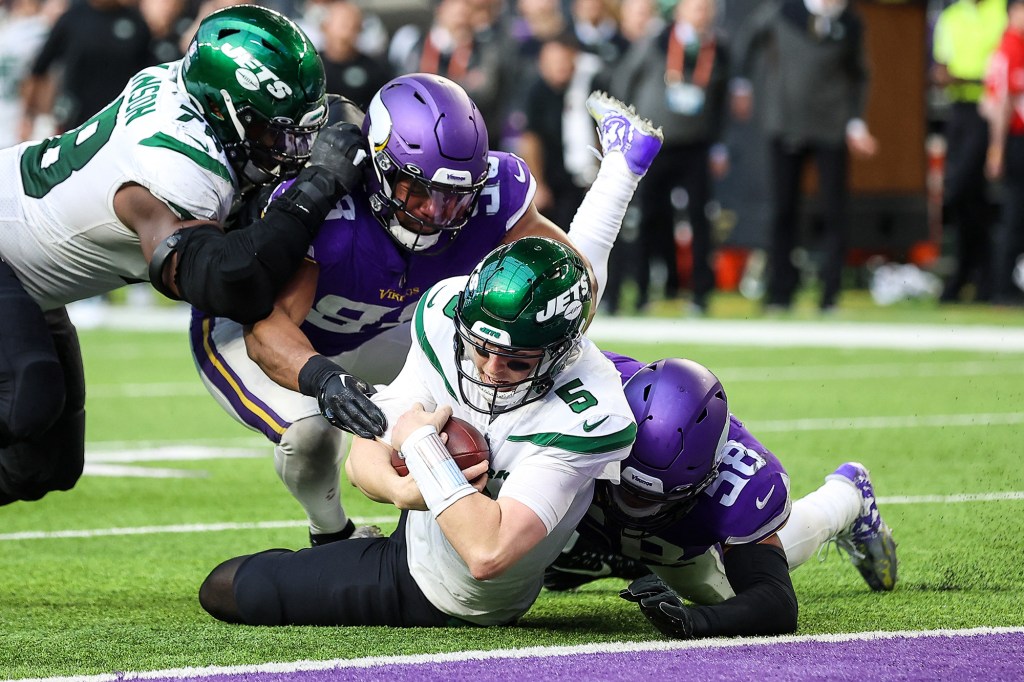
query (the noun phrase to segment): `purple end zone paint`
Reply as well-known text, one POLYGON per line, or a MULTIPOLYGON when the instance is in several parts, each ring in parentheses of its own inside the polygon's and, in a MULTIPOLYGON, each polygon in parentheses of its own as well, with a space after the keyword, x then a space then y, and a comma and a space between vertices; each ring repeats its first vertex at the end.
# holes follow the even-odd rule
POLYGON ((145 680, 175 682, 185 679, 200 679, 204 682, 338 682, 348 681, 417 682, 425 680, 472 680, 476 682, 505 682, 509 680, 584 680, 589 681, 686 680, 690 682, 745 679, 799 681, 808 680, 848 681, 995 680, 1024 680, 1024 632, 967 635, 947 635, 833 642, 807 641, 688 648, 666 651, 641 651, 563 655, 559 656, 485 659, 334 668, 296 672, 252 672, 189 677, 160 677, 149 672, 145 680))

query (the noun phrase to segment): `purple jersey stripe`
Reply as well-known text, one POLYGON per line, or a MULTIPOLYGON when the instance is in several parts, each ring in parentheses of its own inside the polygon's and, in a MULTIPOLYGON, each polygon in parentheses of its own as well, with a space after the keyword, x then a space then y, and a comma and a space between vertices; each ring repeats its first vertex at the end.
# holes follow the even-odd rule
POLYGON ((202 373, 229 402, 233 410, 245 424, 261 432, 274 443, 278 443, 289 424, 254 394, 246 389, 245 383, 231 368, 217 349, 212 336, 216 320, 193 309, 190 331, 190 339, 194 357, 202 373))

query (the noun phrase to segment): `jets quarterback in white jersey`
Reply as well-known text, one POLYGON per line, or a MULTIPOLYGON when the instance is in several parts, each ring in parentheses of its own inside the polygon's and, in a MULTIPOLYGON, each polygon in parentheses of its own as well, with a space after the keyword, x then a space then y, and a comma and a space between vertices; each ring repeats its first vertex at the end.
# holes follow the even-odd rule
POLYGON ((411 350, 397 379, 373 397, 391 424, 382 441, 356 438, 347 463, 350 480, 372 498, 404 509, 399 527, 390 537, 351 539, 297 552, 272 551, 229 560, 211 572, 200 592, 200 603, 214 616, 227 621, 257 624, 443 625, 459 622, 487 625, 512 623, 529 609, 541 589, 544 569, 557 557, 588 508, 598 478, 618 478, 618 464, 629 452, 637 430, 615 368, 581 332, 593 301, 586 268, 573 250, 556 240, 527 237, 493 250, 470 275, 443 280, 425 293, 414 313, 411 350), (460 471, 437 434, 452 413, 470 422, 485 434, 490 444, 490 461, 460 471), (392 466, 389 443, 403 455, 410 474, 401 478, 392 466), (392 609, 391 597, 399 594, 404 608, 392 609))
POLYGON ((295 24, 278 13, 255 6, 233 6, 205 17, 183 60, 148 68, 133 76, 118 97, 74 130, 0 151, 0 313, 11 332, 0 336, 0 403, 8 408, 0 411, 0 505, 19 500, 35 500, 53 490, 69 490, 81 475, 84 453, 84 379, 77 336, 63 305, 146 279, 168 297, 184 299, 203 310, 250 324, 270 314, 277 294, 298 268, 314 236, 332 206, 360 179, 364 142, 356 125, 323 127, 328 115, 323 66, 311 43, 295 24), (283 176, 296 176, 293 188, 276 200, 261 218, 227 233, 223 228, 235 202, 244 191, 283 176))

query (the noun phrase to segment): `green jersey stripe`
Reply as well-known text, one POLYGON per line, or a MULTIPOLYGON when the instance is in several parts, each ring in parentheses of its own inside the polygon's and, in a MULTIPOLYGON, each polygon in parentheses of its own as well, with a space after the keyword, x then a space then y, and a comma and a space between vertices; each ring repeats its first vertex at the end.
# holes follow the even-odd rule
POLYGON ((165 148, 183 154, 203 168, 231 183, 232 179, 230 172, 226 166, 218 160, 195 148, 181 142, 175 138, 162 132, 160 132, 140 142, 142 146, 165 148))
POLYGON ((167 202, 170 206, 178 215, 180 219, 185 220, 196 220, 196 217, 187 210, 180 206, 172 202, 168 201, 167 202))
POLYGON ((635 441, 637 428, 635 424, 631 424, 618 432, 602 436, 574 436, 557 432, 548 432, 526 435, 510 435, 506 440, 514 442, 530 442, 539 446, 550 446, 567 451, 582 454, 600 454, 620 449, 629 446, 635 441))
POLYGON ((456 395, 447 378, 444 373, 441 363, 436 353, 431 346, 427 337, 424 326, 424 311, 428 307, 427 300, 426 295, 417 306, 415 316, 415 329, 416 337, 420 346, 430 363, 441 377, 449 394, 456 399, 456 395))

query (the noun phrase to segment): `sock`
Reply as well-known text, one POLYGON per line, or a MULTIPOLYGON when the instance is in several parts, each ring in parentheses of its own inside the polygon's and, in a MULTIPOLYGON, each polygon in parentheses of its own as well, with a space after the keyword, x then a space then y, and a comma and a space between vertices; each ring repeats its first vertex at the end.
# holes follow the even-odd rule
POLYGON ((575 248, 588 260, 593 271, 597 288, 592 307, 597 308, 608 280, 608 261, 610 252, 620 230, 625 213, 641 178, 630 171, 623 155, 619 152, 611 152, 603 158, 595 181, 584 197, 572 220, 568 235, 575 248))
POLYGON ((861 511, 861 497, 856 487, 847 482, 833 479, 827 481, 819 488, 794 502, 788 522, 778 533, 786 553, 790 569, 794 569, 806 561, 826 543, 851 525, 861 511))
POLYGON ((342 507, 340 497, 340 474, 342 458, 351 442, 351 437, 327 423, 321 415, 297 420, 288 428, 274 451, 275 468, 279 477, 307 514, 311 534, 329 534, 343 531, 349 519, 342 507))

